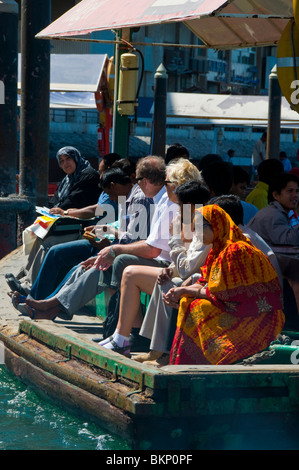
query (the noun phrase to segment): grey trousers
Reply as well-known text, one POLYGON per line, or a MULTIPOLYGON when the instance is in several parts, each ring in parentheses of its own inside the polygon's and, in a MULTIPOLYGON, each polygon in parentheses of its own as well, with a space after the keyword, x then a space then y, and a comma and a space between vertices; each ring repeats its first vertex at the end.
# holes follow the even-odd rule
POLYGON ((56 295, 57 298, 65 311, 72 315, 74 314, 88 302, 107 288, 111 288, 116 290, 120 288, 122 275, 125 268, 131 265, 140 265, 160 267, 165 267, 169 265, 169 262, 155 259, 147 259, 131 255, 121 255, 116 257, 112 266, 107 271, 100 271, 93 268, 85 271, 79 266, 56 295))
POLYGON ((167 293, 172 287, 180 286, 183 281, 179 278, 173 278, 172 281, 169 281, 164 284, 160 285, 156 282, 139 334, 147 338, 151 339, 150 348, 152 350, 165 353, 169 353, 169 339, 170 327, 173 315, 177 315, 177 310, 170 307, 164 302, 162 297, 163 293, 167 293))

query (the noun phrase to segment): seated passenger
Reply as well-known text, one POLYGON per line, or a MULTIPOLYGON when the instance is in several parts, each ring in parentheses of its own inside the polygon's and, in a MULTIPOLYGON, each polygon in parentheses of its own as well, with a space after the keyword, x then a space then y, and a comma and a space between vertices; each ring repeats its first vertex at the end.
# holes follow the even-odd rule
POLYGON ((298 312, 299 312, 299 261, 298 257, 299 253, 299 224, 293 222, 293 212, 296 208, 298 203, 299 184, 299 180, 297 176, 291 173, 284 173, 272 183, 269 192, 269 206, 264 208, 255 215, 247 226, 257 232, 271 247, 275 253, 281 269, 282 275, 287 279, 293 290, 296 300, 298 312))
POLYGON ((269 159, 263 161, 259 164, 257 169, 258 175, 259 180, 255 187, 248 195, 245 200, 245 202, 250 203, 256 206, 259 210, 268 205, 268 193, 270 182, 284 172, 284 169, 282 164, 279 160, 275 159, 269 159))
MULTIPOLYGON (((88 161, 82 158, 80 153, 75 147, 64 147, 57 152, 56 157, 59 165, 66 174, 53 197, 49 202, 50 213, 54 215, 65 215, 85 219, 94 217, 96 209, 105 201, 106 204, 112 203, 106 197, 99 187, 100 179, 100 173, 93 169, 88 161)), ((56 244, 67 242, 80 238, 79 231, 75 234, 66 234, 52 235, 51 232, 42 239, 37 237, 22 268, 15 276, 11 273, 7 274, 6 278, 9 285, 12 290, 18 290, 24 295, 28 294, 33 284, 40 269, 47 251, 56 244)), ((117 154, 113 154, 109 159, 112 164, 116 159, 121 157, 117 154)), ((101 172, 108 168, 103 163, 104 158, 100 164, 101 168, 101 172)), ((108 155, 105 161, 108 162, 108 155)))
MULTIPOLYGON (((164 296, 168 293, 171 288, 181 285, 188 285, 199 277, 198 273, 203 265, 210 250, 211 246, 199 245, 198 236, 195 231, 193 242, 187 251, 179 237, 172 237, 169 243, 171 247, 171 255, 173 262, 169 268, 165 268, 158 278, 152 295, 139 334, 151 340, 149 353, 133 357, 139 362, 152 361, 152 365, 162 366, 169 358, 169 354, 174 332, 173 325, 176 319, 177 311, 173 309, 163 301, 164 296)), ((254 246, 263 251, 271 262, 277 273, 282 286, 282 278, 276 258, 273 252, 267 244, 253 231, 243 226, 243 209, 240 201, 238 197, 233 195, 224 195, 213 199, 213 204, 217 204, 231 217, 234 222, 243 231, 244 235, 250 239, 254 246)), ((184 196, 178 187, 178 198, 184 196)))
POLYGON ((179 306, 177 326, 171 351, 170 364, 232 364, 266 349, 282 330, 284 323, 284 315, 282 311, 282 292, 276 272, 265 255, 254 247, 228 215, 218 205, 208 205, 199 210, 203 218, 203 242, 207 245, 212 244, 212 248, 201 271, 201 278, 193 285, 174 288, 168 296, 168 301, 179 306))
POLYGON ((84 207, 96 202, 100 194, 100 190, 98 186, 100 179, 99 173, 91 167, 90 163, 82 157, 79 151, 73 147, 62 147, 57 153, 56 157, 59 165, 66 174, 66 175, 59 185, 55 193, 49 202, 49 208, 55 207, 59 207, 64 210, 74 207, 79 208, 84 207))

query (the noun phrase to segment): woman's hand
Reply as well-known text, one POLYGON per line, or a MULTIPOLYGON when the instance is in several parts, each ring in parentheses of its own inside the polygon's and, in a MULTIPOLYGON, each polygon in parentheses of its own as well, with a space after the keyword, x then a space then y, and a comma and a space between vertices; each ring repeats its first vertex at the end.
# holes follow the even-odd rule
POLYGON ((178 309, 179 307, 179 302, 180 298, 184 295, 181 287, 173 287, 175 288, 171 288, 166 294, 163 294, 163 301, 170 307, 178 309))
POLYGON ((157 283, 161 285, 172 279, 173 275, 173 269, 168 267, 166 268, 162 268, 161 272, 158 277, 157 279, 157 283))
POLYGON ((179 304, 180 298, 185 297, 183 296, 197 298, 206 299, 208 298, 206 294, 206 287, 201 284, 196 283, 196 284, 171 288, 167 293, 163 295, 163 301, 168 305, 174 308, 179 308, 179 304))
POLYGON ((59 215, 63 216, 65 211, 62 209, 58 207, 53 207, 55 208, 51 208, 49 211, 49 213, 55 215, 59 215))

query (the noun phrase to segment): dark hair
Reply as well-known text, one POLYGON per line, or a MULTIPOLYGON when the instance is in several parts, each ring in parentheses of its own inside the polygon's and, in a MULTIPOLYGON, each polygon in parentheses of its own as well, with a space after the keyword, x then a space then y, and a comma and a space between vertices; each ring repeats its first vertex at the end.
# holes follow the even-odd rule
POLYGON ((136 164, 133 160, 126 158, 128 159, 121 159, 116 161, 112 164, 111 168, 120 168, 125 174, 129 176, 136 172, 136 164))
POLYGON ((207 166, 214 163, 218 162, 222 162, 223 160, 220 155, 216 154, 207 154, 200 160, 198 166, 199 170, 202 170, 207 166))
POLYGON ((287 158, 287 155, 285 151, 281 151, 280 154, 280 158, 287 158))
POLYGON ((187 148, 178 143, 175 143, 168 147, 165 157, 165 163, 167 164, 172 160, 178 158, 185 158, 189 159, 189 152, 187 148))
POLYGON ((210 199, 210 194, 208 189, 202 182, 195 180, 190 181, 186 182, 176 188, 174 192, 177 196, 180 203, 185 204, 191 203, 192 204, 204 204, 210 199))
POLYGON ((284 168, 282 163, 280 160, 272 158, 272 159, 263 160, 258 166, 257 170, 258 174, 259 180, 267 184, 270 184, 273 179, 274 179, 284 172, 284 168))
POLYGON ((248 186, 250 182, 250 177, 246 170, 239 166, 233 166, 233 170, 232 168, 233 174, 233 183, 236 184, 246 182, 248 186))
POLYGON ((269 187, 268 196, 268 201, 269 203, 275 200, 273 196, 273 192, 278 192, 276 193, 280 194, 282 190, 286 187, 289 182, 295 182, 299 185, 299 179, 296 174, 290 173, 283 173, 278 177, 272 180, 272 181, 269 187))
POLYGON ((231 218, 236 225, 243 224, 243 218, 244 216, 243 211, 243 207, 240 199, 238 196, 229 194, 230 195, 224 195, 214 198, 209 202, 212 204, 216 204, 224 210, 231 218))
POLYGON ((115 161, 117 161, 121 159, 121 157, 119 154, 115 153, 107 153, 102 159, 104 163, 106 169, 110 168, 113 165, 115 161))
POLYGON ((126 174, 119 168, 109 168, 102 176, 100 186, 102 189, 111 187, 111 183, 117 183, 123 185, 131 184, 131 182, 130 177, 126 174))
POLYGON ((210 191, 214 193, 215 196, 219 196, 225 194, 229 194, 233 181, 233 177, 232 166, 227 162, 222 161, 220 162, 213 163, 203 168, 201 174, 204 180, 210 191))

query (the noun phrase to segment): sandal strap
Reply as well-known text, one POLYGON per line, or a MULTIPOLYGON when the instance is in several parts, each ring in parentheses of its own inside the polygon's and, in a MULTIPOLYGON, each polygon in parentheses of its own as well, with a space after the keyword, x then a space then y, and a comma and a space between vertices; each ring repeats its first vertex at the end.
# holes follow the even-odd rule
POLYGON ((117 345, 117 344, 111 336, 110 342, 112 345, 114 349, 112 350, 120 354, 124 355, 130 355, 130 344, 128 344, 125 346, 121 347, 117 345), (127 351, 127 354, 126 353, 127 351))

